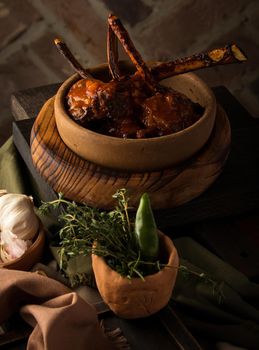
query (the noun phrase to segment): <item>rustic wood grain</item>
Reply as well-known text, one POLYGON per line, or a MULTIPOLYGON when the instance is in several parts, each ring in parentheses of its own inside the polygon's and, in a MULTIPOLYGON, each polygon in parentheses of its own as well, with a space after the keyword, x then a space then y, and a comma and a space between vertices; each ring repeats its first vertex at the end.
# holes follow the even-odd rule
POLYGON ((56 192, 62 192, 66 198, 104 209, 110 209, 114 207, 115 202, 112 196, 117 189, 124 188, 129 189, 131 200, 130 205, 136 207, 142 192, 148 192, 154 209, 172 208, 183 204, 198 196, 208 188, 221 173, 229 152, 231 134, 228 119, 222 108, 218 107, 216 122, 210 139, 203 149, 186 162, 172 168, 154 172, 136 173, 121 172, 101 167, 82 159, 74 153, 64 144, 57 131, 53 109, 54 97, 46 102, 34 123, 31 135, 31 153, 34 165, 41 175, 56 192))

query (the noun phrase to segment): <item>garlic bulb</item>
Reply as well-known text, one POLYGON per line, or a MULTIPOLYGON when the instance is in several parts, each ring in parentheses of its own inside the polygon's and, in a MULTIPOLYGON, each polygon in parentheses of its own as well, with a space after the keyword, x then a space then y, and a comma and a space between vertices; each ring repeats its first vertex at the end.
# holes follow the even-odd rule
POLYGON ((10 231, 14 234, 19 238, 25 240, 29 240, 34 238, 38 231, 39 227, 39 219, 35 213, 32 198, 22 194, 16 194, 8 193, 0 195, 0 231, 10 231))
POLYGON ((5 263, 13 260, 18 258, 23 255, 28 248, 32 243, 30 240, 26 240, 20 239, 14 234, 10 231, 8 230, 6 231, 2 231, 1 233, 0 250, 0 256, 1 260, 5 263))

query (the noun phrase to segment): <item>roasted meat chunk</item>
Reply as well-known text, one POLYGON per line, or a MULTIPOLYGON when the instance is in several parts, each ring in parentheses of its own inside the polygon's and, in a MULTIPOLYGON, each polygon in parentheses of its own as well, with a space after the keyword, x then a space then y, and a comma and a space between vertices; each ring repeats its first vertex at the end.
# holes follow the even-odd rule
POLYGON ((97 80, 81 79, 72 86, 67 95, 68 110, 72 117, 81 124, 85 124, 94 119, 112 118, 116 119, 121 117, 122 113, 126 117, 132 114, 131 107, 131 97, 129 91, 125 90, 125 85, 117 81, 112 81, 107 83, 97 80))
POLYGON ((115 121, 133 116, 138 108, 138 105, 147 97, 151 95, 150 91, 143 80, 142 80, 136 75, 134 79, 129 79, 127 76, 120 80, 113 80, 109 82, 103 82, 99 80, 91 79, 82 79, 75 83, 70 89, 67 95, 68 110, 73 119, 79 123, 86 126, 88 122, 97 119, 102 119, 109 118, 115 121))
POLYGON ((180 131, 188 127, 197 121, 200 117, 202 115, 203 109, 199 104, 193 102, 184 95, 171 89, 167 89, 167 91, 159 92, 143 101, 143 112, 141 116, 141 122, 149 129, 156 129, 160 136, 180 131))

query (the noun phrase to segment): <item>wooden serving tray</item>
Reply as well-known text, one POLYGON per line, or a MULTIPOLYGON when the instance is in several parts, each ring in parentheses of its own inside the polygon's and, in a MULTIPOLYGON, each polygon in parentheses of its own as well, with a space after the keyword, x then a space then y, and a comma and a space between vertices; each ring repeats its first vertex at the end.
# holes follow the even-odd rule
POLYGON ((215 125, 211 137, 205 146, 189 160, 174 167, 160 171, 136 173, 123 172, 101 167, 81 158, 70 150, 61 139, 57 130, 54 115, 54 97, 52 97, 43 106, 34 123, 31 134, 31 154, 34 165, 41 175, 56 192, 62 192, 66 198, 104 209, 112 209, 115 203, 112 197, 118 188, 127 188, 130 192, 131 201, 130 205, 136 208, 140 195, 144 192, 149 192, 153 209, 173 208, 181 205, 195 198, 205 191, 216 179, 222 171, 230 150, 231 132, 228 119, 223 109, 218 105, 215 125))

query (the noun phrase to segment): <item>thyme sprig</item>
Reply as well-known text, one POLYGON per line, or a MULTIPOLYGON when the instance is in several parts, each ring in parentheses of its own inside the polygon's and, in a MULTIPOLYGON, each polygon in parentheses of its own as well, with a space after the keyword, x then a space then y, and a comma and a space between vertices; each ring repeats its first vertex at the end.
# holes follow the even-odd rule
POLYGON ((103 257, 110 267, 114 269, 122 275, 129 278, 138 277, 144 278, 144 276, 150 273, 150 264, 152 265, 153 273, 159 270, 159 266, 158 262, 150 263, 140 260, 140 253, 136 245, 135 237, 133 233, 134 227, 134 220, 131 220, 128 210, 128 204, 129 198, 126 189, 119 189, 113 196, 118 203, 115 209, 109 212, 90 207, 85 204, 78 204, 72 201, 69 201, 63 198, 61 193, 56 200, 49 202, 43 202, 39 210, 46 215, 51 209, 61 209, 61 213, 58 218, 61 225, 59 232, 60 241, 59 244, 60 248, 59 252, 61 269, 65 270, 70 259, 80 255, 88 255, 92 253, 103 257))
POLYGON ((223 301, 225 297, 223 290, 224 282, 213 279, 209 274, 202 272, 198 272, 184 265, 179 265, 178 269, 179 273, 181 273, 183 277, 188 279, 189 278, 193 277, 199 282, 206 284, 211 290, 213 296, 215 296, 219 305, 222 304, 223 301))

